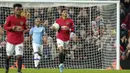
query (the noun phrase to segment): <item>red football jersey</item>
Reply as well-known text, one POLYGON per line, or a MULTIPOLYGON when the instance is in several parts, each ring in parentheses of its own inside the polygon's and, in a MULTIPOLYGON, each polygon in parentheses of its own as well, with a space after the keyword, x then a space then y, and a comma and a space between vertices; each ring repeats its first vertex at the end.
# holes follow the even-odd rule
POLYGON ((71 18, 63 19, 62 17, 58 19, 57 18, 56 23, 57 23, 61 26, 60 27, 64 26, 68 26, 70 29, 71 30, 66 30, 60 29, 57 34, 57 38, 63 41, 68 41, 70 38, 70 32, 74 32, 74 23, 72 19, 71 18))
POLYGON ((14 15, 11 15, 7 17, 6 20, 5 25, 4 23, 4 28, 6 31, 7 42, 8 42, 15 45, 18 44, 22 43, 24 40, 24 36, 23 31, 12 31, 12 27, 15 26, 21 26, 23 30, 26 30, 26 18, 21 16, 22 17, 18 18, 14 15))

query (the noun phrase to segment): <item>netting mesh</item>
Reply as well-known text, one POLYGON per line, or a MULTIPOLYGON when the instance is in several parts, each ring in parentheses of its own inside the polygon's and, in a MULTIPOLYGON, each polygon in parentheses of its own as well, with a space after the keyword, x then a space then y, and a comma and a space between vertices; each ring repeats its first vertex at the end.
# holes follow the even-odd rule
MULTIPOLYGON (((82 3, 81 3, 77 6, 70 5, 66 7, 68 10, 68 16, 74 20, 75 26, 75 36, 71 40, 69 44, 66 58, 65 65, 66 68, 83 68, 100 69, 104 69, 108 67, 113 63, 116 58, 116 50, 113 46, 116 40, 116 36, 115 32, 116 28, 116 4, 110 4, 106 5, 100 4, 100 6, 95 4, 94 5, 90 3, 90 4, 82 6, 82 3), (80 6, 81 4, 81 8, 80 6)), ((55 21, 60 15, 60 10, 66 6, 50 6, 48 7, 43 4, 39 3, 37 6, 38 3, 37 3, 32 7, 26 7, 27 3, 23 3, 24 8, 22 14, 22 15, 27 17, 27 24, 28 28, 32 28, 30 27, 34 26, 34 19, 38 17, 42 20, 42 24, 41 25, 45 27, 48 38, 48 46, 44 46, 43 51, 44 51, 40 65, 41 68, 57 68, 59 64, 58 53, 56 49, 56 41, 55 32, 51 30, 49 30, 49 28, 55 21)), ((32 68, 34 67, 33 56, 32 51, 33 53, 31 41, 27 41, 26 39, 29 35, 27 32, 25 35, 25 40, 24 44, 25 48, 24 49, 23 64, 24 64, 26 68, 32 68)), ((1 4, 0 9, 0 23, 2 28, 3 26, 3 25, 7 16, 11 14, 13 14, 12 8, 7 6, 4 6, 4 3, 3 6, 1 4)), ((6 55, 5 48, 5 30, 3 34, 0 35, 2 36, 0 40, 1 40, 0 57, 0 67, 3 68, 4 66, 4 60, 6 55)), ((11 66, 13 66, 15 61, 15 57, 14 55, 10 62, 11 66)), ((8 5, 10 5, 11 6, 9 2, 8 5)), ((30 4, 32 3, 28 3, 28 5, 30 4)))

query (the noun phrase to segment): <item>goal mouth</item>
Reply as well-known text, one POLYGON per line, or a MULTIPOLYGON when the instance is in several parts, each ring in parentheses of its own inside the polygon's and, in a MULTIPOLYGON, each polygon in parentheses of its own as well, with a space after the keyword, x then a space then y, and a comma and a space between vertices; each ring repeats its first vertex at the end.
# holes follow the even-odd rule
MULTIPOLYGON (((67 1, 59 2, 38 2, 32 1, 24 2, 20 2, 22 4, 25 11, 26 12, 27 10, 27 14, 23 12, 23 15, 27 17, 27 23, 29 28, 33 26, 34 24, 34 20, 37 16, 38 17, 43 21, 43 26, 47 27, 48 39, 49 44, 48 45, 48 49, 44 47, 44 51, 40 65, 41 68, 58 68, 59 61, 58 59, 58 55, 56 47, 56 41, 55 32, 49 30, 48 27, 54 23, 57 18, 59 18, 60 10, 60 8, 65 7, 68 9, 69 17, 70 17, 74 20, 75 24, 75 36, 70 42, 69 48, 67 51, 68 53, 66 58, 65 65, 66 68, 83 69, 107 69, 107 68, 112 66, 113 63, 116 59, 116 67, 112 68, 114 69, 119 69, 119 32, 115 32, 119 30, 119 1, 78 1, 72 2, 74 1, 66 2, 67 1), (114 48, 113 46, 114 44, 118 45, 114 48)), ((18 2, 9 2, 4 1, 0 2, 0 16, 1 16, 0 20, 0 24, 4 24, 5 19, 8 15, 13 14, 12 9, 13 4, 18 2)), ((32 45, 29 45, 33 42, 29 41, 26 41, 25 44, 24 56, 23 57, 25 61, 24 62, 26 68, 32 68, 34 67, 32 51, 32 45)), ((3 59, 0 59, 0 67, 3 67, 3 63, 5 54, 5 50, 3 50, 1 52, 3 56, 0 56, 3 59)), ((12 66, 15 61, 14 58, 11 62, 12 66)), ((29 34, 25 34, 26 36, 24 37, 28 37, 29 34)), ((5 49, 5 47, 1 48, 5 49)))

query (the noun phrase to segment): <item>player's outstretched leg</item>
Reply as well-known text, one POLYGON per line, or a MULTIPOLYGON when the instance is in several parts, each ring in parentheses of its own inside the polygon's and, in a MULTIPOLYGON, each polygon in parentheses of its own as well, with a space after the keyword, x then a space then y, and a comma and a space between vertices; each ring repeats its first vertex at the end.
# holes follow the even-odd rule
POLYGON ((34 64, 36 69, 39 69, 39 67, 38 67, 41 57, 40 53, 39 55, 38 52, 37 52, 35 53, 34 54, 34 64))
POLYGON ((17 56, 18 66, 18 73, 23 73, 21 72, 22 66, 22 56, 20 55, 17 56))
POLYGON ((60 69, 60 73, 62 73, 64 68, 64 64, 63 64, 65 60, 65 53, 63 49, 61 47, 60 49, 59 58, 60 62, 59 69, 60 69))
POLYGON ((11 56, 7 56, 5 62, 5 73, 8 73, 9 69, 9 63, 11 56))

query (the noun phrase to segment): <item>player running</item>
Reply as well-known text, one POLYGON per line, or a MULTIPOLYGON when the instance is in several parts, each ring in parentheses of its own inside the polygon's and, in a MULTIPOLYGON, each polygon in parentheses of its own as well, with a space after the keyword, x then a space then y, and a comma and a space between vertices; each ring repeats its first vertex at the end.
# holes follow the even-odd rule
POLYGON ((32 44, 34 55, 34 64, 36 69, 40 69, 38 67, 41 57, 43 53, 43 41, 46 45, 47 41, 47 39, 45 33, 46 35, 45 30, 45 28, 39 25, 41 24, 40 18, 36 18, 35 21, 35 26, 31 28, 29 34, 30 34, 30 38, 32 38, 32 44))
POLYGON ((5 73, 8 73, 9 69, 9 63, 10 59, 14 52, 15 50, 15 55, 17 56, 18 64, 18 73, 22 73, 21 71, 22 63, 23 49, 24 36, 23 34, 24 30, 28 29, 26 27, 26 18, 21 16, 22 9, 22 5, 20 4, 15 4, 13 5, 14 11, 14 15, 11 15, 6 18, 6 21, 4 25, 4 28, 6 31, 7 42, 6 47, 6 52, 7 56, 5 62, 5 73))
MULTIPOLYGON (((64 64, 63 64, 65 60, 65 49, 67 48, 70 38, 70 34, 74 32, 74 23, 72 19, 67 17, 67 10, 66 9, 62 9, 61 12, 61 17, 56 20, 56 23, 60 25, 60 29, 58 30, 57 34, 56 38, 57 36, 57 46, 59 50, 59 54, 60 66, 59 64, 60 72, 62 73, 63 72, 64 64)), ((54 26, 51 26, 50 29, 56 30, 54 26)))

